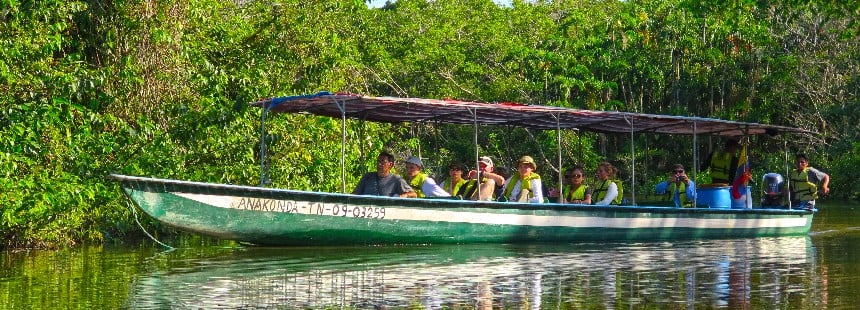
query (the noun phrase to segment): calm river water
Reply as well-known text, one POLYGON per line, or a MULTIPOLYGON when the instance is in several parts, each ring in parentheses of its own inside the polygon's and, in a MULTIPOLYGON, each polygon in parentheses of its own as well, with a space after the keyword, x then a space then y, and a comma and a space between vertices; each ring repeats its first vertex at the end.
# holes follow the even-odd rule
POLYGON ((281 309, 304 308, 395 309, 494 309, 505 308, 528 309, 684 309, 703 308, 750 309, 854 309, 860 305, 860 203, 829 203, 816 216, 810 236, 798 237, 636 243, 603 243, 516 245, 406 246, 314 248, 259 248, 191 237, 167 241, 178 248, 169 252, 150 241, 132 246, 92 246, 61 250, 0 253, 0 309, 96 308, 101 309, 281 309))

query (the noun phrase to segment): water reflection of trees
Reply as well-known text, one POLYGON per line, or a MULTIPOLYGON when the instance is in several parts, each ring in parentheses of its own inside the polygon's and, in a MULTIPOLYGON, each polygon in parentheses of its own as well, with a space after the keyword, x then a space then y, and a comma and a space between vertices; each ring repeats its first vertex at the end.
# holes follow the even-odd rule
POLYGON ((379 308, 419 307, 424 309, 467 308, 489 309, 498 308, 538 309, 543 308, 667 308, 729 308, 733 309, 819 307, 827 301, 827 272, 817 274, 808 238, 777 238, 598 245, 528 246, 495 246, 425 247, 415 252, 405 251, 394 256, 357 253, 346 253, 356 257, 355 261, 339 260, 333 264, 317 263, 303 266, 301 259, 288 263, 269 263, 261 258, 251 269, 230 261, 189 272, 151 275, 137 283, 129 305, 147 304, 151 295, 169 296, 158 301, 171 300, 169 307, 289 307, 312 308, 334 307, 379 308))

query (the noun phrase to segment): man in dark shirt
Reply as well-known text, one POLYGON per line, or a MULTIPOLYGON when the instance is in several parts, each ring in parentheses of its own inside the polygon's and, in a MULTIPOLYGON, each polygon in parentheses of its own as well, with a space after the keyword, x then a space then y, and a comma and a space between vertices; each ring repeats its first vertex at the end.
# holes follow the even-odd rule
POLYGON ((415 198, 417 196, 414 191, 402 177, 391 172, 394 162, 394 155, 384 151, 377 157, 377 171, 364 174, 352 194, 361 195, 371 195, 393 197, 415 198))

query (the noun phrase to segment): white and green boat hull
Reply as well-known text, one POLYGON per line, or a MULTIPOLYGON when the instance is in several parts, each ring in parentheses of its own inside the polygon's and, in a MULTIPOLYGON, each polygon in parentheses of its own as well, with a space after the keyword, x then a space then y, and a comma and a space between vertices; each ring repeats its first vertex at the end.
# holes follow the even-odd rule
POLYGON ((798 210, 766 209, 711 209, 703 208, 685 209, 665 207, 621 206, 604 207, 577 205, 482 202, 442 199, 414 199, 365 196, 287 190, 113 175, 120 182, 124 191, 139 208, 159 222, 182 230, 225 239, 264 245, 422 244, 556 242, 724 238, 800 235, 809 234, 814 212, 798 210))

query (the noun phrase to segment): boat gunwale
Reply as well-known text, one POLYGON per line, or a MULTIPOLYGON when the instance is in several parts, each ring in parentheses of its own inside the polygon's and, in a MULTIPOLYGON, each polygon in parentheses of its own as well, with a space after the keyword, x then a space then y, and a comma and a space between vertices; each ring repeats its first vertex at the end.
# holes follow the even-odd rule
POLYGON ((333 202, 332 198, 344 203, 369 204, 390 207, 400 207, 434 209, 482 209, 507 210, 562 211, 593 211, 627 213, 638 213, 642 212, 672 214, 735 214, 758 215, 810 215, 815 212, 798 209, 765 209, 761 208, 745 209, 715 208, 680 208, 668 206, 646 205, 633 206, 627 205, 598 206, 594 205, 550 203, 527 203, 465 200, 436 198, 430 199, 389 197, 295 190, 215 183, 188 181, 158 178, 133 176, 117 174, 109 174, 108 178, 117 180, 124 184, 132 182, 143 183, 151 185, 178 186, 177 191, 196 193, 212 194, 211 190, 239 193, 244 197, 272 199, 282 195, 297 196, 289 199, 299 198, 303 200, 315 202, 333 202))

